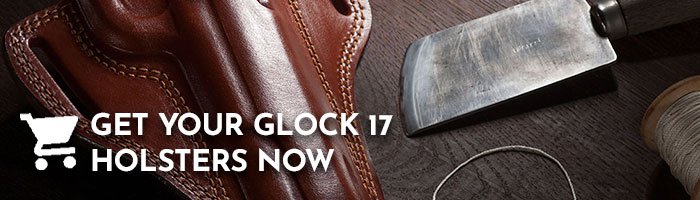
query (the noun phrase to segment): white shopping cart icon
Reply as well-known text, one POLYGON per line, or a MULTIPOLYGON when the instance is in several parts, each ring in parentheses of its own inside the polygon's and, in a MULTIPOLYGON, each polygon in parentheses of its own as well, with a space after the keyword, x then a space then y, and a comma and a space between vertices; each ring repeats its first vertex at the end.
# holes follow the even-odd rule
POLYGON ((73 131, 78 121, 78 116, 49 117, 43 118, 34 118, 28 113, 20 113, 20 119, 28 123, 33 133, 37 139, 37 143, 34 149, 34 153, 39 157, 35 163, 35 167, 39 170, 45 170, 48 166, 48 162, 41 156, 51 156, 68 155, 64 158, 63 163, 66 168, 73 168, 76 164, 76 159, 71 155, 75 153, 75 147, 63 147, 42 149, 43 145, 60 144, 64 144, 68 142, 73 131))

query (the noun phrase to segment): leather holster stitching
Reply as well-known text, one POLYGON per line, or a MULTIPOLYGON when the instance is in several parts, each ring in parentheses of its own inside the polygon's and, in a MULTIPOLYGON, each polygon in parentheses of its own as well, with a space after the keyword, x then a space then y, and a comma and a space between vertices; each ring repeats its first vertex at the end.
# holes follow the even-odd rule
MULTIPOLYGON (((28 79, 29 83, 38 94, 39 100, 43 102, 47 107, 51 111, 58 115, 71 115, 66 107, 66 102, 59 101, 54 95, 55 92, 50 90, 46 85, 44 81, 35 71, 34 67, 26 62, 29 60, 27 56, 31 50, 26 48, 22 48, 22 43, 28 44, 28 36, 35 34, 37 29, 54 19, 59 19, 58 10, 64 16, 74 34, 78 33, 74 28, 64 10, 69 6, 66 3, 61 5, 50 7, 46 11, 37 13, 24 19, 24 21, 19 23, 10 33, 11 40, 10 45, 12 53, 23 75, 28 79)), ((125 73, 113 67, 109 69, 118 74, 127 76, 159 81, 162 88, 167 91, 166 85, 170 85, 173 89, 172 92, 166 92, 171 98, 175 99, 172 95, 179 96, 179 92, 172 81, 168 80, 167 75, 157 70, 150 70, 147 68, 128 68, 132 70, 148 72, 155 74, 155 76, 139 75, 132 73, 125 73), (164 78, 158 78, 159 75, 164 78)), ((187 174, 177 171, 172 171, 172 173, 163 173, 173 179, 181 186, 188 189, 190 193, 199 198, 213 197, 207 194, 207 190, 200 186, 187 174)), ((120 137, 104 137, 108 142, 120 147, 134 150, 141 149, 149 149, 130 140, 120 137)), ((89 127, 89 122, 81 118, 78 125, 80 131, 89 134, 93 132, 89 127)), ((153 163, 160 163, 152 157, 155 155, 152 151, 147 151, 150 154, 149 161, 153 163)), ((99 58, 95 57, 96 60, 106 66, 106 62, 102 62, 99 58)), ((184 99, 180 96, 179 98, 184 106, 184 99)), ((93 53, 99 53, 98 49, 93 51, 93 53)), ((185 110, 189 112, 189 108, 185 106, 185 110)), ((178 100, 172 100, 175 105, 178 100)), ((87 55, 93 55, 89 51, 87 55)), ((217 183, 221 184, 220 179, 217 183)), ((213 198, 220 198, 215 196, 213 198)), ((80 42, 81 40, 76 38, 80 42)))

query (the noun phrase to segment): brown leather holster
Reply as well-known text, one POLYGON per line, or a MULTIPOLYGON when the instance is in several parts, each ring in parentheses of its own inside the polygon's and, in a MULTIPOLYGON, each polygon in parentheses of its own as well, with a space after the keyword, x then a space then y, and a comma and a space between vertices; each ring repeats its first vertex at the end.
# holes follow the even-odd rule
MULTIPOLYGON (((370 10, 368 0, 270 0, 207 1, 201 0, 155 1, 107 1, 77 0, 61 2, 26 18, 6 33, 6 46, 13 70, 41 109, 54 116, 76 115, 80 117, 75 135, 92 145, 109 149, 148 149, 150 165, 160 164, 157 153, 162 149, 195 149, 199 148, 246 149, 247 170, 240 172, 202 172, 184 171, 156 172, 156 174, 185 196, 194 199, 382 199, 382 193, 362 136, 328 136, 321 134, 306 136, 261 136, 253 131, 253 122, 256 115, 263 112, 284 114, 283 124, 288 129, 294 126, 294 116, 309 112, 318 117, 326 113, 355 113, 353 75, 370 30, 370 10), (191 136, 180 134, 167 135, 157 113, 186 113, 239 113, 243 119, 243 136, 211 136, 201 133, 191 136), (328 171, 314 171, 308 166, 298 172, 268 170, 258 172, 258 148, 272 155, 274 149, 335 149, 328 171), (144 134, 128 136, 100 136, 91 132, 90 119, 98 112, 117 113, 150 113, 144 124, 144 134)), ((328 127, 339 127, 337 123, 327 123, 328 127)))

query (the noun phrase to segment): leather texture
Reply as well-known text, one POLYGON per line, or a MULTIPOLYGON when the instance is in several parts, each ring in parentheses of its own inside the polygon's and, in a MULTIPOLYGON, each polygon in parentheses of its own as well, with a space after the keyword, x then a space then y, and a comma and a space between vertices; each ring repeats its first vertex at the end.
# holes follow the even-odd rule
MULTIPOLYGON (((353 79, 356 65, 369 36, 371 20, 368 0, 330 0, 316 1, 302 0, 170 1, 160 0, 105 1, 77 0, 61 2, 24 19, 6 33, 6 45, 11 64, 18 77, 41 108, 55 116, 80 115, 77 131, 78 136, 93 145, 113 149, 148 149, 150 164, 159 163, 157 152, 166 148, 202 148, 247 149, 248 170, 241 172, 155 172, 160 177, 184 196, 194 199, 384 199, 362 136, 326 136, 319 133, 311 136, 261 136, 253 133, 253 119, 258 112, 283 113, 286 117, 308 112, 318 116, 328 112, 355 113, 353 79), (163 127, 158 120, 157 113, 184 113, 238 113, 242 115, 244 136, 210 136, 200 133, 192 137, 176 134, 165 136, 163 127), (328 171, 313 172, 309 166, 298 172, 257 171, 258 148, 272 154, 272 149, 292 149, 335 149, 328 171), (90 132, 88 117, 100 112, 147 112, 150 117, 144 122, 144 136, 114 136, 102 137, 90 132), (44 51, 52 64, 42 63, 36 55, 36 50, 44 51)), ((283 123, 286 128, 294 127, 293 117, 287 117, 283 123)), ((339 127, 335 122, 327 126, 339 127)))

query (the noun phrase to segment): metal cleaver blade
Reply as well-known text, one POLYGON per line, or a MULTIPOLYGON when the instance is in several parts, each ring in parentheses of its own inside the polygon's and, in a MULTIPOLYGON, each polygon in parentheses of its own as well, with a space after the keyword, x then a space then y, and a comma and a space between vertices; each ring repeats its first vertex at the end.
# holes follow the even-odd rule
POLYGON ((402 97, 401 104, 407 135, 411 136, 439 125, 471 114, 546 86, 580 74, 615 61, 617 57, 608 38, 599 36, 594 28, 589 10, 592 9, 585 0, 532 0, 493 14, 438 32, 415 41, 407 50, 402 71, 402 97))

